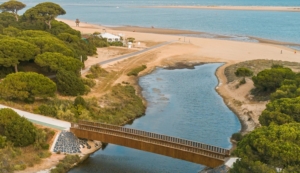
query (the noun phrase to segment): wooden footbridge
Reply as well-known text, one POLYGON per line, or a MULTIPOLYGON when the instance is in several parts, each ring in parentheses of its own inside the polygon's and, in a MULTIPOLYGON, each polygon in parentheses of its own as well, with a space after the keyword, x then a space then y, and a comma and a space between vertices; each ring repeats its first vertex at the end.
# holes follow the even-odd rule
POLYGON ((150 152, 159 154, 171 157, 188 161, 200 164, 213 168, 222 165, 229 156, 229 150, 218 147, 183 139, 149 132, 127 128, 120 126, 99 123, 84 121, 79 121, 81 122, 71 124, 70 131, 74 133, 77 137, 92 140, 96 140, 101 141, 105 143, 110 143, 150 152))

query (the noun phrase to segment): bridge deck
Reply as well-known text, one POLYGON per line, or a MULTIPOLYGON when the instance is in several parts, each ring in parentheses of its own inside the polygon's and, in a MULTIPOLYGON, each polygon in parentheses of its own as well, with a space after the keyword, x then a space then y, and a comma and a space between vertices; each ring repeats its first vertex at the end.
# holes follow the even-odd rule
POLYGON ((119 126, 105 124, 85 121, 81 121, 77 124, 72 123, 71 130, 77 137, 90 139, 93 140, 99 140, 103 142, 111 143, 125 146, 137 149, 151 152, 164 155, 181 159, 193 162, 198 163, 211 167, 215 167, 220 165, 224 163, 225 158, 229 157, 229 150, 214 146, 192 141, 149 132, 127 128, 119 126))

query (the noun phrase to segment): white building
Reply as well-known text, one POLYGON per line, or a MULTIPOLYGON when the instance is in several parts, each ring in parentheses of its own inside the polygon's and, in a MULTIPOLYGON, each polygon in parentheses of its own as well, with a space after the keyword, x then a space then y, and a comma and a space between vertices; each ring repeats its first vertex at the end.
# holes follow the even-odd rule
POLYGON ((121 41, 121 37, 119 36, 108 33, 105 32, 105 33, 100 34, 99 37, 106 38, 108 42, 110 42, 121 41))

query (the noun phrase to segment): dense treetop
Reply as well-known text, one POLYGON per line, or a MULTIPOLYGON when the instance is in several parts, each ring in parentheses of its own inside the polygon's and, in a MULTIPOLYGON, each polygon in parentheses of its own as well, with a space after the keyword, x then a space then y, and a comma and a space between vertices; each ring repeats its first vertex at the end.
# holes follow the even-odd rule
POLYGON ((52 71, 58 71, 59 69, 63 69, 65 70, 75 72, 73 73, 78 74, 81 67, 82 69, 83 65, 78 59, 77 59, 70 57, 62 55, 64 54, 53 52, 55 53, 50 52, 46 52, 37 56, 35 60, 35 63, 42 67, 48 66, 52 71))
POLYGON ((259 161, 270 166, 274 168, 285 168, 289 166, 295 166, 300 165, 300 155, 299 157, 300 149, 300 123, 291 123, 279 126, 275 125, 266 126, 255 129, 254 131, 247 135, 238 143, 238 147, 234 152, 237 156, 250 162, 259 161))
POLYGON ((13 38, 7 39, 9 38, 4 38, 6 39, 0 39, 0 65, 2 65, 6 67, 14 66, 15 68, 16 73, 17 71, 17 66, 20 62, 21 61, 27 61, 31 59, 34 59, 35 55, 37 55, 39 51, 37 47, 34 45, 25 41, 13 38))
POLYGON ((34 101, 35 97, 47 98, 48 97, 53 97, 55 92, 56 92, 56 84, 47 77, 43 76, 43 75, 32 72, 17 72, 19 73, 9 74, 0 84, 0 96, 3 98, 10 100, 22 100, 30 102, 34 101))
POLYGON ((36 135, 36 130, 35 126, 25 118, 20 116, 16 112, 11 109, 7 108, 2 108, 4 109, 0 109, 0 135, 5 136, 7 140, 13 142, 14 146, 19 146, 21 147, 29 145, 33 143, 34 143, 36 135))
POLYGON ((292 79, 295 77, 295 73, 290 69, 289 68, 279 67, 276 66, 270 69, 266 69, 258 73, 257 76, 253 76, 252 79, 257 90, 264 92, 272 92, 276 91, 276 89, 280 87, 282 82, 286 79, 292 79))
POLYGON ((57 4, 50 2, 45 2, 37 5, 36 6, 29 9, 24 13, 24 17, 29 20, 41 20, 45 22, 49 27, 50 30, 51 28, 51 21, 55 19, 58 15, 62 15, 66 14, 66 11, 57 4))
POLYGON ((5 11, 10 11, 14 14, 17 21, 18 21, 18 16, 17 12, 25 7, 26 7, 26 5, 19 1, 13 0, 9 0, 11 1, 5 2, 4 3, 0 5, 0 10, 5 11))

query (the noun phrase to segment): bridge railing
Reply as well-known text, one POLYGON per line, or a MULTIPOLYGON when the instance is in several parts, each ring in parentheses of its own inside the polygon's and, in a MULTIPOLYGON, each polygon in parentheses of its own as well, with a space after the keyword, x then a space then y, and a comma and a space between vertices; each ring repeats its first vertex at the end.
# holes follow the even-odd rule
POLYGON ((95 126, 89 125, 72 124, 72 127, 75 128, 84 130, 88 131, 92 131, 100 133, 107 134, 115 136, 123 137, 128 139, 132 139, 141 141, 158 145, 165 146, 173 148, 178 149, 189 152, 195 153, 206 156, 216 159, 224 160, 226 156, 225 155, 220 153, 216 153, 198 148, 183 145, 169 141, 158 140, 153 138, 151 138, 144 136, 136 135, 120 131, 113 130, 95 126))
POLYGON ((106 124, 95 122, 83 121, 79 121, 78 125, 85 125, 103 128, 126 133, 138 136, 145 137, 171 143, 183 145, 184 146, 207 151, 211 153, 222 154, 225 156, 229 156, 230 151, 229 150, 218 147, 197 142, 178 138, 165 135, 158 134, 150 132, 123 127, 119 126, 106 124))

